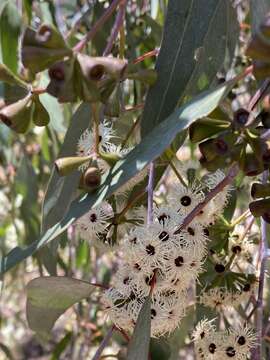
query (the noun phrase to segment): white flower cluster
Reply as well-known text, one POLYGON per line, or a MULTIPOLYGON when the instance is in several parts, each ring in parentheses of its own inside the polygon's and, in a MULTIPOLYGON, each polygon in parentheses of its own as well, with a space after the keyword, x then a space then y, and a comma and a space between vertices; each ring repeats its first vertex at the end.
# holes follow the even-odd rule
POLYGON ((209 321, 205 319, 198 323, 193 333, 193 338, 197 359, 210 360, 226 360, 231 358, 235 360, 243 360, 248 358, 250 350, 256 343, 256 335, 252 329, 247 326, 221 331, 217 331, 216 327, 214 326, 213 321, 209 321))
POLYGON ((253 296, 257 289, 257 284, 253 283, 254 284, 248 284, 248 283, 238 289, 232 290, 227 289, 229 288, 221 287, 215 287, 203 292, 200 297, 200 303, 206 306, 214 309, 218 309, 222 307, 227 308, 236 307, 249 299, 252 294, 253 296))
MULTIPOLYGON (((218 198, 209 202, 207 212, 202 211, 185 229, 179 229, 184 219, 205 197, 201 186, 196 185, 188 187, 176 183, 168 197, 168 204, 154 207, 153 223, 138 225, 130 229, 121 246, 124 262, 115 275, 113 287, 106 291, 103 297, 103 303, 115 325, 127 331, 132 331, 141 308, 147 296, 151 294, 152 303, 151 308, 151 335, 155 338, 171 332, 176 328, 185 314, 185 310, 188 305, 187 291, 191 284, 195 282, 202 268, 206 252, 206 244, 208 239, 205 233, 205 228, 213 223, 227 202, 228 192, 228 187, 225 188, 218 198)), ((220 180, 223 175, 218 171, 208 179, 209 189, 213 188, 220 180)))

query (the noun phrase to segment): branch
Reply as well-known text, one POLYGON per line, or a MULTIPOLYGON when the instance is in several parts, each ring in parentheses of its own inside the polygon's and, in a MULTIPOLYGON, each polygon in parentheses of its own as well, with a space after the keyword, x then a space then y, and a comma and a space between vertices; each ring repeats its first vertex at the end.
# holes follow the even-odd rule
POLYGON ((92 360, 99 360, 102 353, 105 348, 110 340, 112 336, 114 331, 115 331, 115 326, 113 325, 109 330, 105 337, 103 339, 92 360))
POLYGON ((107 45, 103 53, 103 56, 108 56, 110 53, 112 49, 114 43, 116 39, 121 27, 123 26, 125 15, 126 0, 122 0, 124 1, 119 5, 119 9, 109 38, 107 45))
POLYGON ((74 51, 78 52, 82 51, 85 46, 89 41, 93 39, 96 34, 102 27, 109 18, 110 18, 114 11, 117 7, 123 0, 114 0, 108 8, 94 25, 90 31, 86 34, 84 38, 75 45, 73 49, 74 51))
POLYGON ((188 226, 199 213, 217 194, 223 190, 225 186, 229 185, 237 174, 239 170, 238 166, 239 165, 235 164, 231 166, 227 175, 220 183, 207 194, 203 202, 199 203, 185 218, 183 222, 180 226, 175 232, 175 234, 178 234, 184 228, 188 226))
POLYGON ((149 166, 149 175, 147 191, 148 191, 148 199, 147 216, 147 223, 150 224, 153 222, 153 193, 154 175, 154 162, 151 162, 149 166))

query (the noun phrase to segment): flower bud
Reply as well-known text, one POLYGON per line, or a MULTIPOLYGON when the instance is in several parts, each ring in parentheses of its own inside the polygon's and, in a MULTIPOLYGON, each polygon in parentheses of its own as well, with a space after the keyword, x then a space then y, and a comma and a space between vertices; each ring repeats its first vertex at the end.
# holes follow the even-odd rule
POLYGON ((35 35, 35 37, 39 45, 43 44, 42 45, 48 48, 56 49, 57 48, 67 48, 67 45, 62 36, 55 27, 50 24, 42 24, 38 29, 35 35))
POLYGON ((57 31, 57 30, 50 25, 41 25, 37 32, 30 28, 29 27, 25 30, 22 41, 22 45, 21 56, 22 62, 25 67, 30 69, 33 73, 37 73, 47 68, 57 61, 61 60, 66 56, 72 56, 72 50, 68 48, 65 42, 62 37, 57 31))
POLYGON ((84 157, 68 157, 60 158, 55 161, 56 170, 57 170, 60 176, 65 176, 77 169, 78 169, 79 166, 91 160, 91 156, 86 156, 84 157))
POLYGON ((263 184, 261 183, 253 183, 251 189, 251 196, 256 199, 260 198, 264 198, 270 196, 270 183, 263 184))
POLYGON ((100 170, 96 167, 89 167, 85 172, 83 176, 83 181, 84 187, 90 190, 94 190, 95 189, 100 185, 101 181, 101 175, 100 170))
POLYGON ((254 217, 257 217, 265 215, 270 214, 270 198, 265 198, 267 199, 262 199, 254 201, 249 204, 249 208, 254 217))
POLYGON ((260 114, 258 116, 261 121, 263 126, 265 127, 263 128, 269 129, 270 127, 270 115, 269 111, 263 110, 262 110, 260 114))
POLYGON ((74 59, 70 59, 68 60, 59 62, 54 64, 49 70, 49 75, 51 80, 47 87, 47 92, 54 97, 58 98, 58 101, 62 103, 67 102, 75 102, 78 97, 78 93, 76 85, 76 80, 79 81, 75 75, 74 59))
POLYGON ((18 133, 25 133, 29 127, 31 120, 32 110, 31 106, 32 102, 32 95, 27 95, 26 97, 1 109, 0 114, 0 119, 9 127, 18 133))
POLYGON ((36 126, 45 126, 49 124, 50 119, 49 115, 47 111, 41 102, 38 96, 35 96, 33 105, 34 109, 33 114, 33 121, 36 126))
POLYGON ((241 128, 245 126, 248 121, 250 114, 250 112, 248 110, 241 108, 234 113, 233 120, 235 127, 241 128))
POLYGON ((242 171, 248 176, 254 176, 258 175, 264 171, 264 167, 262 161, 261 161, 252 153, 245 153, 247 152, 243 153, 240 160, 239 165, 242 171))
POLYGON ((226 129, 230 126, 230 122, 229 121, 213 119, 211 118, 203 118, 205 119, 200 119, 190 125, 189 132, 191 142, 195 143, 211 137, 222 131, 226 129))

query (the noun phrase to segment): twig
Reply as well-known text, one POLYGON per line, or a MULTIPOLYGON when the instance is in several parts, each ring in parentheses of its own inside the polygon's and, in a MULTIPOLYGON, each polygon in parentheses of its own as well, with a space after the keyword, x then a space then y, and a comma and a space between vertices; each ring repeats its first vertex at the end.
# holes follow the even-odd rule
POLYGON ((92 104, 93 123, 94 143, 94 154, 97 155, 99 154, 99 125, 100 121, 99 116, 99 105, 95 103, 92 104))
POLYGON ((122 329, 117 327, 115 327, 115 331, 116 330, 121 333, 128 343, 130 340, 130 339, 126 332, 122 329))
POLYGON ((108 56, 110 53, 113 47, 113 45, 124 22, 125 14, 126 0, 125 0, 119 5, 119 9, 116 17, 115 22, 111 31, 111 33, 106 47, 103 53, 103 56, 108 56))
POLYGON ((148 191, 148 199, 147 216, 147 223, 150 224, 153 222, 153 193, 154 175, 154 162, 151 162, 149 166, 149 175, 147 191, 148 191))
MULTIPOLYGON (((260 360, 262 357, 262 352, 263 330, 263 296, 265 276, 266 267, 267 253, 267 224, 262 217, 261 220, 261 238, 260 251, 259 255, 261 262, 259 280, 259 285, 257 301, 256 306, 256 326, 258 337, 258 343, 257 347, 253 351, 253 360, 260 360)), ((262 176, 262 183, 266 183, 268 178, 269 173, 267 169, 262 176)))
POLYGON ((31 90, 31 93, 37 95, 43 94, 47 92, 47 89, 45 88, 35 88, 31 90))
POLYGON ((158 48, 155 49, 140 56, 134 60, 133 61, 134 64, 136 64, 143 61, 147 58, 158 55, 160 49, 158 48))
MULTIPOLYGON (((248 110, 250 111, 254 110, 254 109, 260 100, 265 96, 270 84, 270 80, 268 77, 262 84, 261 86, 256 92, 252 98, 249 103, 248 110)), ((247 122, 246 127, 248 124, 247 122)))
POLYGON ((139 116, 133 124, 129 130, 122 144, 121 145, 122 149, 125 146, 128 140, 133 133, 133 132, 139 123, 141 119, 140 116, 139 116))
POLYGON ((209 202, 211 200, 220 192, 224 189, 225 186, 229 185, 237 174, 239 169, 237 164, 233 164, 230 169, 228 173, 220 183, 207 194, 203 202, 199 203, 185 218, 183 222, 180 226, 175 232, 175 234, 177 234, 184 228, 189 225, 192 221, 199 213, 209 202))
POLYGON ((110 340, 112 336, 114 331, 115 331, 115 326, 113 325, 109 330, 105 337, 103 339, 92 360, 99 360, 102 353, 106 346, 110 340))
POLYGON ((111 4, 108 8, 94 25, 90 31, 86 34, 84 38, 75 45, 73 49, 74 51, 78 52, 82 51, 85 46, 89 41, 93 39, 93 38, 96 34, 101 28, 108 19, 110 18, 114 11, 117 7, 123 0, 113 0, 111 4))

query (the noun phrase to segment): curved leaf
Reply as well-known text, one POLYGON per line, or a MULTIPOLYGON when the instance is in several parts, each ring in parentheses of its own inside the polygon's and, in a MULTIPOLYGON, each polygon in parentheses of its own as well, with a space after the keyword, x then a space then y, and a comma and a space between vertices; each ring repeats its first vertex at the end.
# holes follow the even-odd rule
POLYGON ((160 155, 171 143, 177 134, 188 128, 190 124, 199 118, 206 116, 215 109, 223 98, 231 89, 237 80, 235 79, 221 85, 215 89, 206 91, 172 113, 166 120, 161 123, 141 141, 141 143, 122 160, 118 162, 110 171, 103 176, 102 183, 97 192, 84 195, 73 201, 66 215, 62 220, 46 231, 42 237, 38 239, 25 249, 17 247, 2 258, 0 266, 0 274, 5 272, 30 255, 54 239, 67 229, 74 221, 83 215, 91 208, 99 204, 103 199, 107 198, 111 195, 121 186, 133 177, 149 163, 160 155))
POLYGON ((27 292, 27 303, 26 308, 28 324, 31 329, 39 334, 42 338, 47 338, 55 322, 69 307, 85 298, 89 297, 94 288, 90 283, 76 279, 67 277, 42 277, 36 278, 28 283, 26 290, 27 292))
POLYGON ((227 46, 231 47, 229 53, 233 51, 237 40, 237 20, 235 12, 233 12, 229 1, 219 0, 169 0, 162 42, 156 65, 156 70, 158 74, 158 79, 154 86, 151 87, 147 95, 142 121, 142 136, 144 136, 152 130, 152 128, 165 119, 175 108, 180 98, 182 99, 187 95, 193 95, 205 88, 210 86, 217 72, 221 67, 224 62, 227 46))

